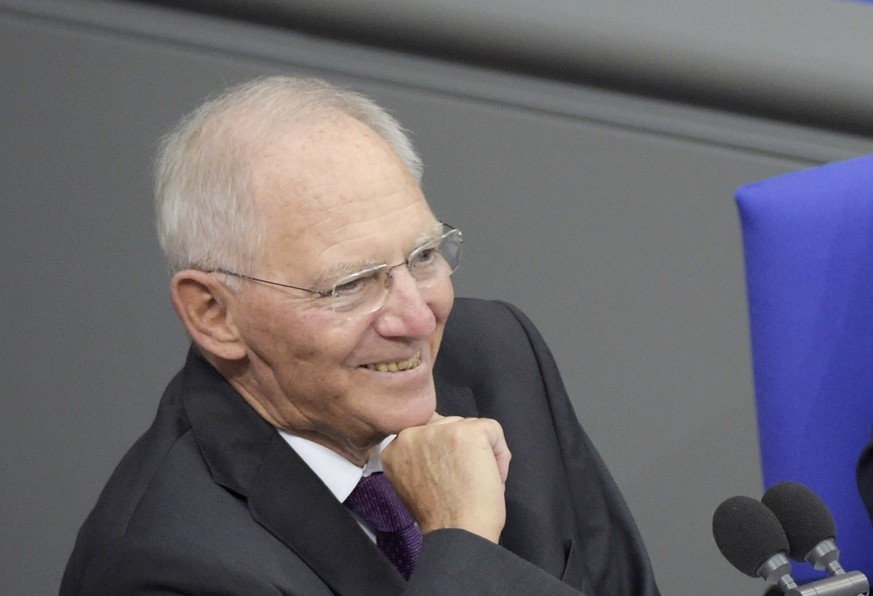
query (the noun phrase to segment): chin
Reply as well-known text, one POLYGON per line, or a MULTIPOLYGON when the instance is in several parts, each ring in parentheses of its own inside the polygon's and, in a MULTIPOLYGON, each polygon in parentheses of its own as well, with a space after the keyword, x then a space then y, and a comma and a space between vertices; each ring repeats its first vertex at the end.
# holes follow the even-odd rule
POLYGON ((406 428, 424 425, 429 422, 435 412, 436 404, 435 394, 432 392, 428 395, 424 395, 417 397, 412 400, 406 399, 405 403, 399 408, 394 410, 391 423, 392 430, 388 434, 395 434, 406 428))

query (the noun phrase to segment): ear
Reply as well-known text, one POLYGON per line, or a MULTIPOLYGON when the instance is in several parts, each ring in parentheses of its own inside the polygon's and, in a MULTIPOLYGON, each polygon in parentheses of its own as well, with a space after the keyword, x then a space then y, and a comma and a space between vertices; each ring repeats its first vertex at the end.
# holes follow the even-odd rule
POLYGON ((225 286, 219 283, 214 274, 195 270, 183 270, 174 275, 171 282, 171 299, 177 314, 193 340, 202 350, 225 360, 239 360, 246 356, 246 347, 234 322, 229 306, 232 296, 225 286))

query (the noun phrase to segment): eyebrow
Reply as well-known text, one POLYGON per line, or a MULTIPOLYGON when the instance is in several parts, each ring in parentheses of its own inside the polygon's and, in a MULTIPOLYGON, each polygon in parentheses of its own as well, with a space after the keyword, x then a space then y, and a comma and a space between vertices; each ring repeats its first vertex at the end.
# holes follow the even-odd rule
MULTIPOLYGON (((315 288, 325 288, 333 285, 338 280, 344 277, 386 264, 372 259, 342 263, 337 263, 320 273, 314 280, 315 288)), ((443 229, 443 222, 436 221, 430 230, 420 235, 406 255, 414 251, 439 237, 442 233, 443 229)))

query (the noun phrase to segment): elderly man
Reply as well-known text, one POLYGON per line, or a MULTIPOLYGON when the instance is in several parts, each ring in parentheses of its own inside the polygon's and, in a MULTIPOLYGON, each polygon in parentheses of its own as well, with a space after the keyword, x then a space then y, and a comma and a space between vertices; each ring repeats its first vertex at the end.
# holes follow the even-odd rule
POLYGON ((398 123, 368 99, 315 80, 273 77, 240 86, 196 110, 165 142, 157 170, 158 235, 173 272, 171 300, 193 343, 185 366, 166 389, 153 425, 122 460, 81 531, 62 583, 61 595, 151 594, 438 595, 524 594, 651 595, 658 593, 642 542, 617 488, 576 420, 549 352, 529 320, 508 304, 455 298, 450 277, 460 260, 462 233, 435 217, 420 188, 421 163, 398 123))

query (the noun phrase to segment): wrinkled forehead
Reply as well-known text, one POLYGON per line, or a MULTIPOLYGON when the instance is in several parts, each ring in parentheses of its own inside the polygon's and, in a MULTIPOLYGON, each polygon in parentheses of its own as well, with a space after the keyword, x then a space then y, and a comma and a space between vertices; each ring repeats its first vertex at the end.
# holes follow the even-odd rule
POLYGON ((271 210, 295 211, 301 216, 322 214, 337 211, 360 210, 363 214, 387 199, 411 200, 419 198, 420 190, 417 182, 397 155, 384 140, 363 123, 341 113, 309 120, 265 140, 253 155, 250 170, 254 195, 269 216, 271 210))
POLYGON ((397 252, 388 245, 395 239, 398 245, 407 243, 406 235, 417 237, 431 229, 435 220, 417 181, 387 143, 365 125, 348 116, 338 115, 334 117, 316 119, 287 133, 278 135, 261 147, 251 167, 254 195, 266 222, 268 250, 294 250, 314 259, 326 251, 342 253, 342 247, 381 246, 384 252, 397 252))

